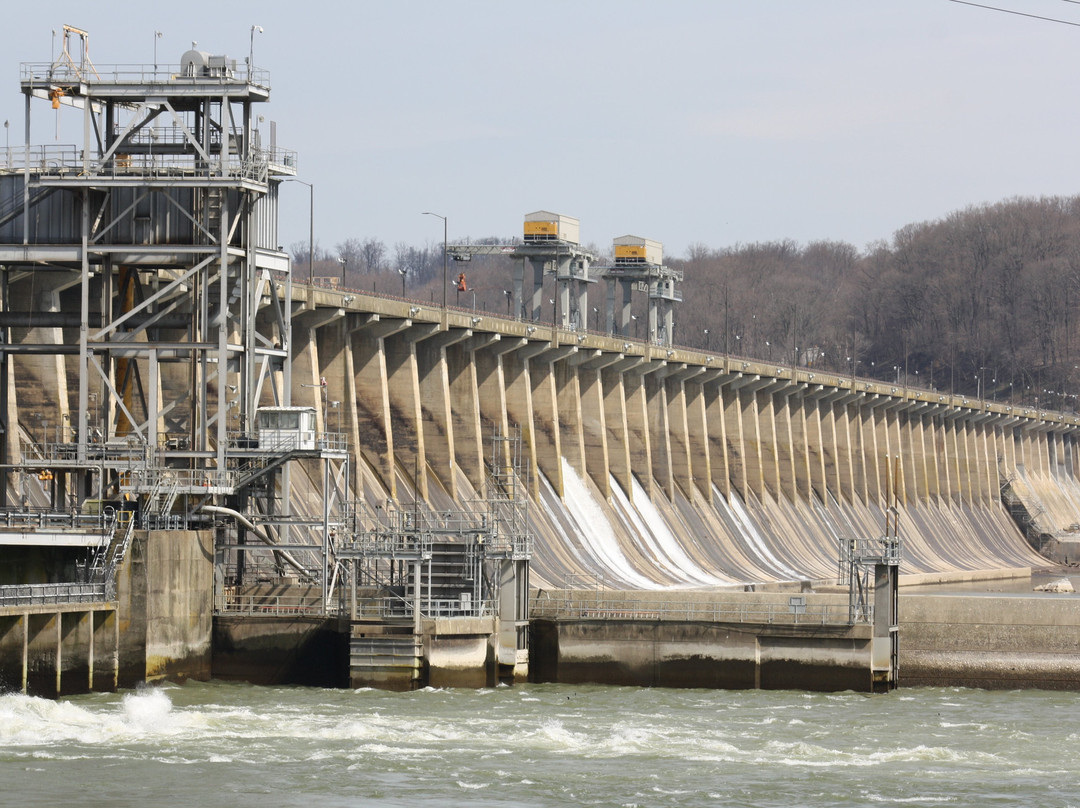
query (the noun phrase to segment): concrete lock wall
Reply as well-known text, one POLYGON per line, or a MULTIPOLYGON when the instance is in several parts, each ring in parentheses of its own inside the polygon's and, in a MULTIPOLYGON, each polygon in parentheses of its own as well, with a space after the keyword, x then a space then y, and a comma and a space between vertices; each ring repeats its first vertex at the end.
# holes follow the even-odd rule
POLYGON ((870 670, 870 630, 868 626, 769 626, 675 621, 540 619, 533 621, 533 680, 567 683, 595 683, 640 686, 779 689, 798 688, 823 691, 846 690, 871 691, 874 683, 870 670))
POLYGON ((837 690, 850 689, 866 691, 874 690, 872 626, 865 624, 847 625, 847 595, 804 593, 795 597, 800 606, 796 614, 790 592, 733 592, 701 591, 629 592, 565 590, 540 593, 533 600, 535 616, 532 621, 531 664, 533 680, 569 683, 587 682, 644 686, 837 690), (561 616, 542 617, 548 611, 561 616))
POLYGON ((904 686, 958 686, 992 688, 1080 689, 1080 601, 1074 596, 1064 595, 1051 597, 931 595, 900 595, 900 683, 904 686))

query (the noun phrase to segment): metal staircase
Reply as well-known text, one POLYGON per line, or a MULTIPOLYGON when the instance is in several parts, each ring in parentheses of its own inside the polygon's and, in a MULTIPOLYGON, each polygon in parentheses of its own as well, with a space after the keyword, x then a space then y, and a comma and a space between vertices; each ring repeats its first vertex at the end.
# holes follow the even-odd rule
POLYGON ((135 526, 135 520, 131 511, 124 511, 107 517, 108 521, 107 533, 103 534, 102 543, 95 554, 89 570, 89 583, 104 583, 111 594, 115 595, 115 583, 116 573, 125 558, 133 537, 135 526))

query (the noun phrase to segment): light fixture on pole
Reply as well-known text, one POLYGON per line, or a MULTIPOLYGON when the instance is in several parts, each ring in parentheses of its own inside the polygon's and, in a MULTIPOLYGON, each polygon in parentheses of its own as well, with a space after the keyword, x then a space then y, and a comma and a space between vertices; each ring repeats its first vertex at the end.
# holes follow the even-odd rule
POLYGON ((407 268, 399 268, 397 271, 401 277, 402 283, 402 298, 406 298, 406 282, 407 268))
POLYGON ((248 67, 248 80, 251 81, 253 70, 253 47, 254 35, 256 31, 261 34, 265 31, 261 25, 251 25, 248 67))
POLYGON ((341 280, 341 284, 340 288, 343 289, 345 288, 346 276, 346 271, 348 259, 344 257, 338 259, 342 269, 341 280))
POLYGON ((163 32, 154 30, 154 70, 155 78, 158 69, 157 48, 157 40, 163 36, 163 32))
POLYGON ((447 291, 448 287, 447 264, 447 230, 448 226, 447 217, 430 211, 424 211, 421 215, 431 215, 443 220, 444 226, 444 240, 443 263, 443 282, 442 284, 443 296, 442 306, 443 310, 443 322, 442 326, 445 331, 448 327, 448 312, 447 291))

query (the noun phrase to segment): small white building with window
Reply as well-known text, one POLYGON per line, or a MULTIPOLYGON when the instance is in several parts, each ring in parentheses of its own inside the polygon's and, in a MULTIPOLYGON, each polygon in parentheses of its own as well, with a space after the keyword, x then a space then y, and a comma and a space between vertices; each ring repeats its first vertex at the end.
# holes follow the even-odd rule
POLYGON ((312 407, 262 407, 257 410, 256 422, 260 451, 278 451, 313 450, 317 448, 318 435, 317 431, 316 410, 312 407))

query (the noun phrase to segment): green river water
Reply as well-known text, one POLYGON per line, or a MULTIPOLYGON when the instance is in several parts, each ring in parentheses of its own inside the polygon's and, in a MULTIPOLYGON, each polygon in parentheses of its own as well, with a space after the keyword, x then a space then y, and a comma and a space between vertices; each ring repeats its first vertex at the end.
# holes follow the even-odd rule
POLYGON ((647 689, 591 686, 529 685, 483 690, 426 690, 409 693, 262 687, 220 683, 192 683, 117 694, 98 694, 51 701, 9 694, 0 696, 0 793, 4 806, 129 806, 133 808, 224 806, 716 806, 1080 806, 1080 694, 1033 691, 990 692, 958 689, 902 689, 886 695, 647 689))

